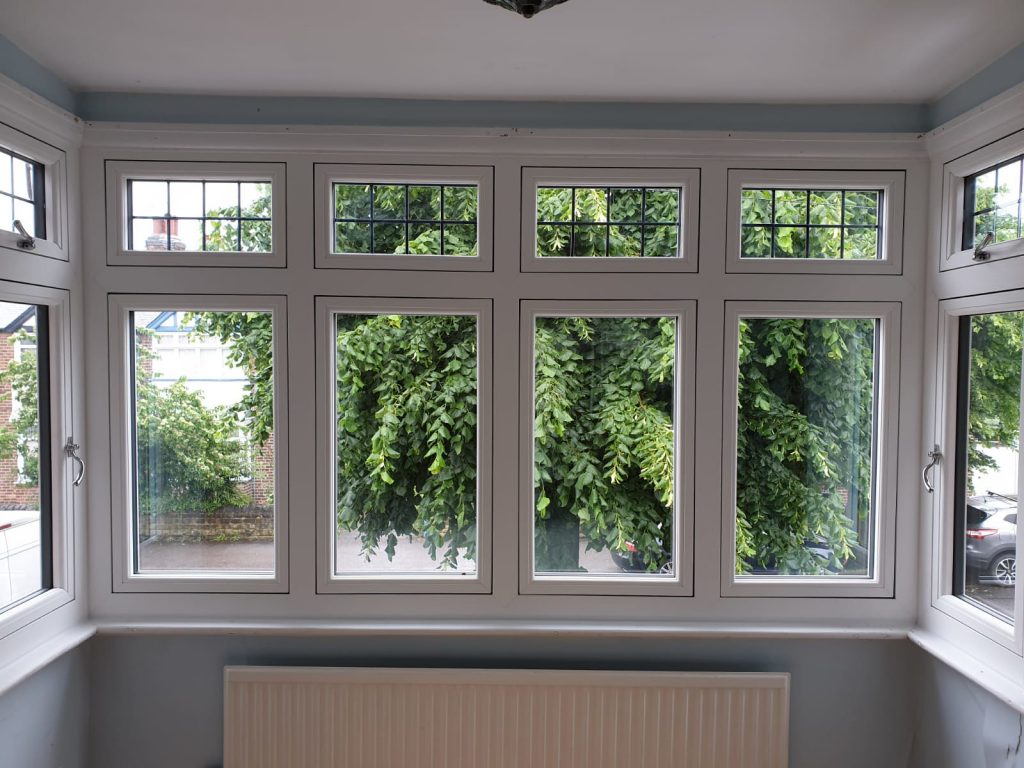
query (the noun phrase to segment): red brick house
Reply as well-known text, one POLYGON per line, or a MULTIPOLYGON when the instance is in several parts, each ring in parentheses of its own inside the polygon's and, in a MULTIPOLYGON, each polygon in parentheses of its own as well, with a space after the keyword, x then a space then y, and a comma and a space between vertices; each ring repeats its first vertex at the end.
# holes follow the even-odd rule
MULTIPOLYGON (((0 301, 0 371, 6 371, 9 365, 27 351, 35 349, 34 345, 25 344, 17 340, 19 331, 35 332, 35 307, 0 301)), ((27 483, 17 456, 0 459, 0 510, 33 510, 38 508, 39 502, 38 486, 27 483)), ((0 428, 8 429, 17 405, 8 382, 0 382, 0 428)))

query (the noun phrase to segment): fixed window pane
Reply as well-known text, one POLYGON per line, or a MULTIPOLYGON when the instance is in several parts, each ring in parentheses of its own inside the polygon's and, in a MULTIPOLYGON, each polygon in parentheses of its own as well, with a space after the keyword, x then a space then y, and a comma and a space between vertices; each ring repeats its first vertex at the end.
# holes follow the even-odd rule
POLYGON ((478 252, 477 218, 479 189, 476 185, 450 184, 387 184, 336 182, 332 185, 334 195, 333 218, 334 236, 331 253, 340 254, 420 255, 476 256, 478 252))
POLYGON ((44 168, 42 164, 0 148, 0 228, 8 231, 17 232, 14 221, 18 221, 30 236, 40 238, 46 237, 44 197, 44 168))
POLYGON ((964 182, 964 215, 962 247, 969 250, 982 242, 990 233, 996 243, 1022 238, 1022 171, 1024 167, 1024 157, 1019 156, 998 166, 967 177, 964 182))
POLYGON ((533 415, 534 571, 540 575, 670 577, 674 572, 673 536, 676 523, 675 452, 678 317, 672 316, 613 317, 590 316, 536 317, 534 331, 534 411, 533 415))
POLYGON ((537 257, 565 256, 582 258, 625 257, 680 257, 682 189, 677 187, 554 187, 537 187, 536 204, 537 229, 536 252, 537 257))
POLYGON ((739 325, 736 484, 736 577, 869 577, 873 572, 875 519, 879 320, 874 318, 790 317, 744 317, 739 325))
POLYGON ((881 260, 883 194, 881 190, 864 190, 751 188, 741 190, 740 209, 741 239, 741 259, 881 260))
POLYGON ((1019 472, 1022 335, 1024 328, 1024 310, 961 317, 960 322, 957 445, 955 484, 954 594, 1012 624, 1013 620, 1017 545, 1016 516, 1018 510, 1019 472))
POLYGON ((128 250, 139 251, 237 253, 270 253, 272 249, 272 183, 266 182, 214 181, 179 179, 149 180, 128 179, 128 250))
POLYGON ((48 369, 46 308, 0 301, 0 612, 50 587, 50 509, 48 410, 48 369))
POLYGON ((475 315, 443 314, 340 314, 335 314, 335 402, 334 575, 339 576, 465 576, 475 574, 478 538, 478 321, 475 315))
POLYGON ((248 311, 136 311, 131 313, 132 361, 133 508, 135 532, 135 569, 137 573, 204 572, 243 574, 274 573, 275 479, 273 313, 248 311))

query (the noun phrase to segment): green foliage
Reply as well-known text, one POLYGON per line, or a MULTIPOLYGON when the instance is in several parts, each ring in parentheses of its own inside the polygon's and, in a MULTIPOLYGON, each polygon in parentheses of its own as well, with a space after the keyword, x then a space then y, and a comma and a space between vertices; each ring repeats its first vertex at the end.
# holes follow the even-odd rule
POLYGON ((11 420, 0 429, 0 460, 7 460, 16 457, 20 458, 21 468, 19 483, 28 486, 39 486, 39 413, 37 360, 34 348, 36 341, 35 334, 20 329, 8 340, 12 345, 20 344, 33 347, 32 351, 24 350, 20 358, 11 361, 5 370, 0 372, 0 387, 8 386, 9 390, 2 397, 13 399, 17 404, 16 412, 11 420))
POLYGON ((359 532, 366 554, 375 552, 382 541, 389 559, 394 553, 400 535, 420 535, 434 560, 442 549, 442 566, 453 568, 460 553, 473 558, 476 544, 476 499, 477 357, 475 317, 460 316, 373 315, 339 317, 337 331, 337 518, 340 529, 359 532))
POLYGON ((537 252, 539 256, 612 257, 670 257, 678 255, 680 191, 673 188, 575 188, 575 205, 572 187, 540 187, 537 192, 537 252))
POLYGON ((625 554, 630 543, 636 546, 649 570, 657 571, 671 559, 674 470, 673 394, 677 323, 673 318, 570 318, 538 318, 536 331, 534 441, 537 569, 559 571, 577 569, 578 546, 563 546, 566 512, 577 522, 570 538, 576 543, 581 531, 591 549, 603 550, 608 547, 625 554))
POLYGON ((465 185, 380 185, 349 183, 334 184, 336 229, 334 250, 338 253, 374 253, 472 256, 477 254, 477 226, 478 187, 465 185))
POLYGON ((183 378, 166 388, 154 386, 147 370, 152 365, 153 355, 142 341, 149 333, 137 329, 136 372, 137 493, 140 513, 149 514, 199 510, 213 512, 223 507, 247 505, 251 500, 236 487, 245 469, 244 449, 237 436, 238 420, 227 408, 207 408, 200 393, 189 390, 183 378))
POLYGON ((742 254, 747 258, 875 259, 879 257, 879 221, 880 197, 877 191, 804 190, 792 189, 744 189, 741 196, 742 254))
POLYGON ((272 229, 270 219, 272 211, 272 196, 269 184, 258 184, 259 190, 263 192, 250 204, 242 208, 240 212, 237 206, 207 211, 207 216, 215 218, 207 222, 206 251, 223 252, 237 251, 240 245, 243 252, 268 253, 272 251, 272 229), (249 219, 268 219, 265 221, 231 221, 238 216, 249 219), (218 220, 214 217, 224 217, 225 220, 218 220))
POLYGON ((873 418, 874 320, 778 318, 745 320, 741 323, 739 353, 737 492, 737 562, 740 573, 754 566, 777 569, 783 573, 815 574, 844 569, 855 553, 857 523, 870 515, 873 418), (833 551, 828 562, 808 550, 808 542, 822 542, 833 551))
POLYGON ((1019 207, 1021 162, 1017 160, 997 169, 976 177, 974 186, 975 198, 974 210, 978 212, 973 219, 975 245, 983 239, 989 231, 995 234, 995 242, 1005 242, 1022 237, 1019 207))
POLYGON ((1024 343, 1024 312, 1002 312, 974 316, 971 320, 971 338, 969 452, 968 462, 971 487, 978 473, 996 468, 996 462, 987 450, 1002 446, 1019 449, 1022 354, 1024 343))

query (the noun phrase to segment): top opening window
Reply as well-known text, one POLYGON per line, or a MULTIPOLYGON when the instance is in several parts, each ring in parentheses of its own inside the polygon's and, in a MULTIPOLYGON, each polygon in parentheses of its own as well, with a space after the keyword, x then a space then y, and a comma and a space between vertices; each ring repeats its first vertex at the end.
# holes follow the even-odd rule
POLYGON ((673 271, 696 271, 697 233, 697 212, 699 201, 699 171, 687 169, 621 168, 524 168, 522 194, 523 218, 522 271, 591 272, 624 271, 650 272, 673 271))
POLYGON ((17 231, 14 221, 18 221, 27 233, 33 238, 46 238, 45 181, 45 168, 42 164, 0 147, 0 228, 13 232, 17 231))
POLYGON ((962 244, 962 249, 972 249, 984 242, 991 235, 990 243, 1001 243, 1019 239, 1024 235, 1022 231, 1021 203, 1022 195, 1022 167, 1024 163, 1023 155, 968 177, 964 181, 964 210, 962 244))
POLYGON ((108 263, 116 265, 285 267, 284 230, 285 165, 281 164, 200 163, 107 161, 108 229, 121 235, 109 238, 108 263))
POLYGON ((447 166, 316 164, 315 169, 317 196, 316 267, 329 268, 490 271, 492 267, 493 168, 481 166, 447 166))
POLYGON ((901 171, 787 171, 731 169, 729 173, 728 272, 754 272, 900 274, 902 267, 902 232, 905 174, 901 171))

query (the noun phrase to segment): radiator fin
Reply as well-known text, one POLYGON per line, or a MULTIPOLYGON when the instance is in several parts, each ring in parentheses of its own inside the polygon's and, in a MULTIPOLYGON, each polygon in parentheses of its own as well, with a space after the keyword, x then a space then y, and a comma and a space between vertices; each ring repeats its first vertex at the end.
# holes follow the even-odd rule
POLYGON ((663 673, 551 671, 229 667, 225 671, 225 768, 610 768, 633 764, 645 768, 785 768, 788 763, 789 675, 770 673, 663 673))

